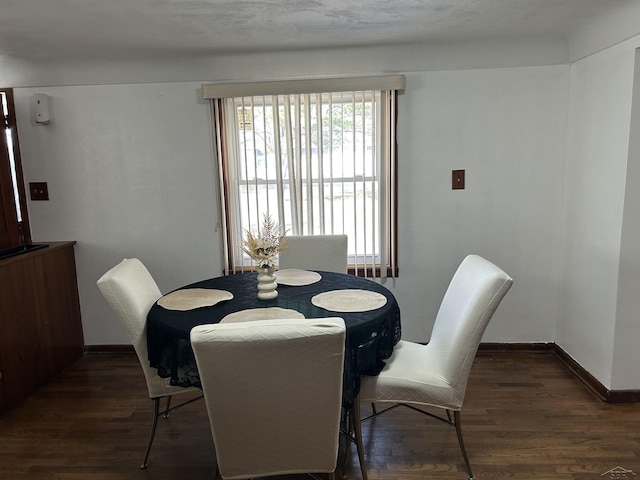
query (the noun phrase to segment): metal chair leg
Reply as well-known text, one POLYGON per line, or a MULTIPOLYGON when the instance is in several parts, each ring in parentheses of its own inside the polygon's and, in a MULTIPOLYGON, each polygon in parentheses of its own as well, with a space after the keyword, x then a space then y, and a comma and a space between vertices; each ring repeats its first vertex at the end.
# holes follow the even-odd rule
POLYGON ((356 397, 351 411, 350 418, 352 422, 353 433, 356 445, 359 461, 362 477, 363 480, 368 480, 368 479, 364 457, 364 453, 362 435, 360 416, 360 407, 359 398, 356 397))
POLYGON ((466 466, 469 478, 469 480, 474 480, 474 479, 470 464, 466 451, 463 439, 461 427, 460 416, 460 411, 454 411, 454 419, 456 432, 459 443, 466 466))
POLYGON ((172 409, 170 408, 172 396, 170 395, 168 395, 165 409, 163 417, 165 419, 169 417, 169 411, 172 409))
POLYGON ((350 460, 351 454, 351 440, 353 437, 353 433, 351 430, 351 422, 350 417, 353 411, 349 410, 345 413, 346 418, 344 432, 347 438, 345 452, 342 464, 340 479, 347 479, 346 470, 347 466, 350 460))
POLYGON ((307 477, 308 476, 316 480, 321 480, 325 478, 328 478, 330 480, 337 480, 336 474, 336 470, 332 471, 334 472, 327 473, 326 477, 323 474, 322 478, 317 475, 318 474, 312 473, 307 473, 307 477))
POLYGON ((154 438, 158 419, 160 408, 160 398, 154 398, 153 400, 154 404, 152 426, 149 438, 147 447, 142 465, 139 467, 142 469, 146 469, 148 465, 147 463, 151 448, 154 438))
POLYGON ((139 468, 144 469, 148 466, 147 462, 155 435, 158 419, 161 415, 165 418, 168 418, 169 411, 178 409, 203 398, 203 395, 195 397, 171 407, 171 402, 172 396, 167 394, 166 410, 160 411, 160 397, 154 398, 152 399, 154 403, 152 427, 143 463, 139 468))

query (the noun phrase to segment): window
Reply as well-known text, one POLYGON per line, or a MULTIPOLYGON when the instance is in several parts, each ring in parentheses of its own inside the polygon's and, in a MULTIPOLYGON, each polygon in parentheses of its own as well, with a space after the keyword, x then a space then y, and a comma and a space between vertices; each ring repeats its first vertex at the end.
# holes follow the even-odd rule
POLYGON ((2 111, 4 134, 0 136, 0 248, 7 248, 30 242, 31 240, 26 206, 26 202, 15 116, 12 89, 0 89, 0 102, 2 111))
POLYGON ((229 272, 251 268, 250 260, 239 248, 245 231, 257 232, 265 214, 270 215, 291 234, 300 235, 345 233, 349 238, 349 263, 351 272, 363 276, 396 276, 396 174, 395 149, 396 88, 401 77, 368 77, 362 82, 358 79, 341 79, 335 84, 330 80, 204 86, 205 97, 215 98, 213 105, 224 214, 226 249, 229 272), (376 87, 374 79, 393 79, 394 88, 376 87))

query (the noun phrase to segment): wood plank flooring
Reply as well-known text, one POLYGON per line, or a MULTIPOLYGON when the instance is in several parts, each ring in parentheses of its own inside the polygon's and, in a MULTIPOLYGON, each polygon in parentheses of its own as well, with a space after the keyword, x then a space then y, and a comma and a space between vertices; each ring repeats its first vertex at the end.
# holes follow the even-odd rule
MULTIPOLYGON (((104 480, 127 479, 167 480, 214 479, 215 456, 204 403, 197 402, 174 412, 168 420, 160 419, 148 470, 139 469, 149 430, 152 403, 148 398, 141 370, 133 353, 86 355, 56 379, 36 392, 23 403, 0 418, 0 480, 104 480)), ((470 378, 462 419, 467 449, 477 479, 567 479, 640 478, 640 404, 607 404, 597 399, 550 353, 517 352, 481 353, 476 358, 470 378)), ((466 479, 464 466, 453 428, 405 408, 399 408, 362 424, 370 480, 466 479)), ((350 479, 361 479, 354 450, 346 473, 350 479)), ((363 415, 370 413, 369 407, 363 404, 363 415)), ((296 480, 308 476, 278 477, 296 480)))

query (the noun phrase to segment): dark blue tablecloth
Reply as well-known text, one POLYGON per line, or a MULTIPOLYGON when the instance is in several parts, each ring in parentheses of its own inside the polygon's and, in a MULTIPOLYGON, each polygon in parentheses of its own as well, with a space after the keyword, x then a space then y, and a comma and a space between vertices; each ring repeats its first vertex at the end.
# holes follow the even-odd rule
POLYGON ((278 285, 279 296, 275 299, 266 301, 257 299, 257 281, 255 272, 214 278, 182 287, 227 290, 235 297, 213 306, 184 311, 168 310, 154 303, 148 315, 147 333, 149 360, 152 367, 157 368, 161 377, 170 378, 172 385, 200 387, 200 381, 189 339, 190 330, 196 325, 217 323, 228 314, 247 309, 266 307, 279 307, 299 311, 307 318, 340 317, 344 319, 347 329, 345 356, 343 403, 346 408, 350 407, 359 390, 361 374, 377 375, 384 365, 384 360, 391 355, 394 345, 399 341, 401 333, 400 312, 397 302, 389 290, 374 281, 350 275, 330 272, 319 272, 322 278, 319 282, 304 286, 294 286, 278 285), (335 312, 314 306, 310 299, 318 293, 341 289, 362 289, 381 293, 387 298, 386 304, 379 309, 363 312, 335 312))

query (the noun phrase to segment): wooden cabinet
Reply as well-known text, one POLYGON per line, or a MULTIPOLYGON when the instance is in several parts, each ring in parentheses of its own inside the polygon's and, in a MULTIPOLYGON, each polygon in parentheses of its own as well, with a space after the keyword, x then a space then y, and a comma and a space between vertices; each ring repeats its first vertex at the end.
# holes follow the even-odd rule
POLYGON ((73 242, 52 242, 49 247, 0 261, 0 412, 7 410, 19 402, 81 356, 84 348, 78 293, 73 242))

